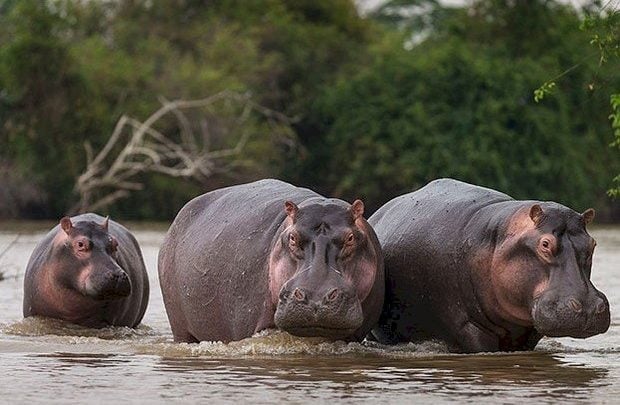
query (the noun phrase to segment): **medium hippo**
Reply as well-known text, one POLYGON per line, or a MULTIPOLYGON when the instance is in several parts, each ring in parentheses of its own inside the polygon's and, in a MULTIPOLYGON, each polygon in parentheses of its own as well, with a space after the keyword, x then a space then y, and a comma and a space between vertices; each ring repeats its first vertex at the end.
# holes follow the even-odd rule
POLYGON ((146 310, 149 294, 149 284, 146 270, 138 243, 128 230, 120 224, 95 214, 89 213, 70 218, 64 217, 57 226, 53 228, 35 248, 30 259, 25 273, 23 311, 24 317, 42 316, 60 319, 88 327, 103 327, 108 325, 133 327, 139 324, 146 310))
POLYGON ((393 199, 378 210, 369 220, 377 233, 383 250, 386 269, 386 297, 381 319, 371 333, 379 342, 390 343, 435 339, 445 341, 452 350, 465 352, 531 350, 543 336, 568 336, 582 338, 605 332, 610 324, 609 304, 605 296, 590 282, 593 250, 596 244, 585 229, 594 216, 594 210, 590 209, 581 214, 555 202, 519 201, 499 192, 450 179, 432 181, 420 190, 393 199))
POLYGON ((296 187, 281 181, 269 179, 212 191, 192 200, 180 211, 169 230, 159 254, 159 276, 164 302, 175 340, 184 342, 217 341, 229 342, 249 337, 261 330, 276 327, 298 336, 320 336, 334 339, 361 340, 378 320, 383 301, 384 286, 383 263, 379 244, 374 232, 363 217, 364 204, 358 200, 351 205, 341 200, 325 198, 310 190, 296 187))

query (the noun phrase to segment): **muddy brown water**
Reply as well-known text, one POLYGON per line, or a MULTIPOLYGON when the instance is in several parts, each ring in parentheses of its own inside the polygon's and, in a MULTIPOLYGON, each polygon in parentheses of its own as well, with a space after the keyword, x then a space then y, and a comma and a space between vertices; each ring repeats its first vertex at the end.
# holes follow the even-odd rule
POLYGON ((22 319, 22 277, 30 252, 51 224, 0 224, 0 253, 9 248, 0 259, 0 270, 5 278, 0 285, 0 401, 8 403, 56 403, 83 402, 166 403, 183 402, 244 403, 377 403, 434 402, 517 403, 525 401, 540 403, 573 402, 620 403, 620 324, 617 310, 620 306, 620 227, 596 228, 590 232, 599 243, 594 258, 592 279, 607 295, 611 303, 612 323, 606 334, 587 339, 544 339, 533 352, 466 355, 449 354, 441 344, 431 342, 387 347, 379 345, 336 342, 299 338, 278 331, 264 331, 251 338, 228 344, 205 342, 198 344, 173 344, 157 280, 156 263, 158 248, 164 236, 165 226, 130 225, 143 249, 152 287, 149 307, 142 324, 137 329, 119 328, 92 330, 43 319, 22 319))

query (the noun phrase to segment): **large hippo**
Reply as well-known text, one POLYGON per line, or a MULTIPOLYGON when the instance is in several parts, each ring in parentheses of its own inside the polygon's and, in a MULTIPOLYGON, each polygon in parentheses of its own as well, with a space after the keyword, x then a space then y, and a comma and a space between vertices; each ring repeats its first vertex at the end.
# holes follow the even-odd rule
POLYGON ((134 327, 140 323, 147 306, 149 294, 149 284, 146 270, 138 243, 128 230, 120 224, 95 214, 89 213, 70 218, 65 216, 44 238, 34 249, 25 272, 23 311, 24 317, 41 316, 62 319, 76 324, 96 328, 110 325, 134 327))
POLYGON ((605 296, 593 286, 590 277, 595 240, 586 232, 586 225, 595 217, 592 208, 581 214, 555 202, 519 201, 499 192, 450 179, 432 181, 420 190, 393 199, 378 210, 369 220, 377 233, 383 250, 386 270, 386 298, 380 321, 371 333, 379 342, 390 343, 435 339, 445 341, 452 350, 465 352, 531 350, 543 336, 568 336, 582 338, 605 332, 610 324, 609 304, 605 296))
POLYGON ((170 228, 159 254, 159 277, 166 309, 175 341, 187 342, 240 340, 264 329, 276 327, 298 336, 320 336, 332 339, 361 340, 378 320, 383 301, 384 286, 383 263, 379 244, 374 232, 363 217, 364 204, 358 200, 351 205, 338 199, 328 199, 310 190, 296 187, 281 181, 269 179, 212 191, 193 199, 182 208, 170 228))

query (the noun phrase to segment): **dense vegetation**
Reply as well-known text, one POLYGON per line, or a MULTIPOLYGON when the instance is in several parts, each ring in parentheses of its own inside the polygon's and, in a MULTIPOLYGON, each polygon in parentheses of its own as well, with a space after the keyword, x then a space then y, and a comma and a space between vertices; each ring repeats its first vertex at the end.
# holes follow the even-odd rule
POLYGON ((122 113, 144 119, 159 106, 158 97, 169 99, 203 97, 225 89, 251 93, 257 102, 295 119, 296 147, 278 144, 259 133, 247 153, 253 168, 218 175, 200 183, 152 174, 144 178, 147 188, 110 207, 110 213, 127 218, 169 219, 188 198, 215 187, 272 175, 344 199, 363 198, 372 210, 393 196, 414 189, 435 178, 448 176, 499 189, 519 198, 553 199, 581 210, 591 205, 609 216, 619 208, 605 194, 620 169, 619 149, 612 149, 609 94, 620 87, 620 71, 616 62, 600 65, 591 52, 588 34, 578 30, 580 15, 570 7, 550 1, 479 0, 469 9, 445 9, 433 1, 395 1, 370 16, 361 17, 350 0, 154 0, 150 1, 0 0, 0 215, 19 217, 59 217, 75 203, 74 182, 85 166, 84 140, 88 140, 95 149, 102 148, 122 113), (534 89, 576 63, 581 65, 556 84, 561 88, 537 104, 531 95, 534 89), (401 13, 410 5, 424 5, 422 14, 401 13))

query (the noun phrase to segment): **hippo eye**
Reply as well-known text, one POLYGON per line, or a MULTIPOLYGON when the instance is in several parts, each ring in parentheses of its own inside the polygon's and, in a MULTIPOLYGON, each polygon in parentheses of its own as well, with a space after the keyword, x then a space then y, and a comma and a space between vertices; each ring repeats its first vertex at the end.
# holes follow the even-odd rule
POLYGON ((548 249, 549 247, 549 242, 548 240, 544 240, 543 239, 542 244, 543 247, 548 249))
POLYGON ((296 244, 296 239, 294 234, 289 234, 289 242, 291 246, 295 246, 296 244))
POLYGON ((348 242, 349 244, 354 242, 355 238, 355 237, 353 233, 350 233, 347 238, 346 240, 347 244, 348 242))

